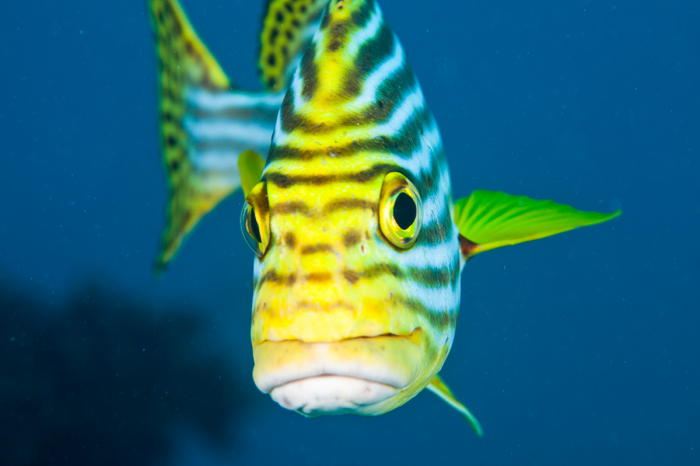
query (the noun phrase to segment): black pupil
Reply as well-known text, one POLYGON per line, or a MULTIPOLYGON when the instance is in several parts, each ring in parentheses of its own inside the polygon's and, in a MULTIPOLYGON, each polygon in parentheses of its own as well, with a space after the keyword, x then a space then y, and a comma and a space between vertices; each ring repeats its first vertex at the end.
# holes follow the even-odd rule
POLYGON ((402 192, 397 197, 394 205, 393 214, 395 220, 399 227, 404 230, 408 229, 415 221, 417 212, 417 208, 413 199, 406 193, 402 192))
POLYGON ((259 227, 255 213, 252 205, 249 212, 250 218, 250 232, 253 237, 258 243, 262 243, 259 227))

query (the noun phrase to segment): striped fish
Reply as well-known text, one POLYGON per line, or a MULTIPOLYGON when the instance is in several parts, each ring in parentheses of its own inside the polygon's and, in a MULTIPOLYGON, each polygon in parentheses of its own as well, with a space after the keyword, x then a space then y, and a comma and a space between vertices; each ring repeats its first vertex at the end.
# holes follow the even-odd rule
POLYGON ((374 0, 268 1, 261 34, 260 69, 266 92, 255 94, 232 88, 195 34, 175 0, 151 1, 160 59, 161 113, 177 108, 179 121, 162 120, 164 156, 170 175, 173 197, 160 265, 166 264, 198 218, 241 184, 246 198, 241 217, 243 236, 254 252, 254 290, 252 311, 253 377, 257 387, 284 407, 309 416, 349 413, 375 416, 393 410, 427 387, 464 415, 479 436, 482 431, 477 419, 454 396, 438 375, 452 345, 460 303, 460 273, 466 262, 478 253, 609 220, 620 214, 585 213, 564 205, 496 192, 480 191, 453 203, 448 165, 438 128, 400 43, 374 0), (169 66, 168 48, 195 52, 202 58, 180 69, 169 66), (169 84, 180 83, 176 93, 169 84))

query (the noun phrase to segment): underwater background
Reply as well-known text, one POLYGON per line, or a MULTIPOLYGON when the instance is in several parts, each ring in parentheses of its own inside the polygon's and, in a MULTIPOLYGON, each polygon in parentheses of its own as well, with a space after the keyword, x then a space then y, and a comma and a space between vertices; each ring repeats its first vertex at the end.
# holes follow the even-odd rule
MULTIPOLYGON (((468 262, 462 280, 462 304, 455 344, 441 375, 481 422, 486 435, 477 438, 462 417, 431 393, 423 393, 399 409, 377 418, 344 416, 309 419, 283 409, 254 387, 249 329, 253 256, 240 235, 238 218, 244 196, 238 191, 205 218, 162 279, 150 274, 164 222, 166 184, 158 149, 154 52, 145 2, 4 2, 0 7, 0 86, 0 394, 0 464, 142 464, 146 465, 321 464, 695 465, 700 464, 700 227, 700 4, 692 1, 521 1, 459 2, 379 1, 385 16, 401 41, 439 125, 450 164, 455 199, 481 188, 567 203, 584 210, 624 211, 615 221, 535 242, 497 250, 468 262)), ((259 89, 255 63, 262 2, 185 0, 181 1, 199 35, 237 85, 259 89)))

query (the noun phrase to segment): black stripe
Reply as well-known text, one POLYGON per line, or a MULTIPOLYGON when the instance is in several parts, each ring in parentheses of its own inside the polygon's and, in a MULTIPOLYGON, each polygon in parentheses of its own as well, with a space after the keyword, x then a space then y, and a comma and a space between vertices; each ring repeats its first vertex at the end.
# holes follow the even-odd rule
POLYGON ((325 243, 320 244, 308 245, 301 247, 301 255, 306 255, 315 254, 321 252, 327 252, 334 253, 336 252, 334 248, 331 244, 325 243))
MULTIPOLYGON (((377 98, 378 102, 400 102, 404 100, 405 96, 413 92, 419 88, 415 75, 409 62, 404 58, 402 65, 381 83, 377 90, 377 98)), ((428 108, 425 104, 423 108, 428 108)))
POLYGON ((373 0, 367 0, 360 9, 352 14, 352 22, 360 29, 364 28, 369 20, 373 11, 375 10, 375 4, 373 0))
POLYGON ((442 173, 444 169, 445 176, 449 177, 449 173, 447 169, 447 162, 441 143, 438 147, 434 148, 434 152, 430 155, 431 159, 430 165, 427 171, 421 170, 417 177, 412 174, 409 178, 414 184, 418 190, 422 199, 425 199, 439 190, 442 173))
MULTIPOLYGON (((380 124, 388 122, 391 118, 396 108, 400 107, 407 96, 419 89, 413 72, 409 64, 405 60, 402 65, 386 79, 381 83, 376 93, 376 100, 369 105, 366 109, 360 112, 349 115, 340 122, 339 125, 346 126, 355 127, 359 125, 380 124)), ((422 105, 421 114, 430 114, 427 110, 427 105, 422 105)))
POLYGON ((307 47, 302 58, 300 66, 300 73, 302 80, 302 96, 306 98, 307 100, 312 98, 318 86, 318 69, 314 60, 316 51, 316 44, 312 43, 307 47))
POLYGON ((382 20, 380 27, 375 36, 362 45, 356 57, 353 69, 348 73, 343 90, 343 94, 350 96, 355 96, 359 94, 367 76, 391 56, 396 46, 396 38, 389 26, 382 20))
POLYGON ((451 262, 444 267, 436 268, 430 267, 422 268, 412 267, 408 268, 408 274, 412 280, 423 285, 434 288, 445 288, 449 286, 454 290, 459 278, 459 271, 460 267, 459 256, 456 252, 451 262))
POLYGON ((383 163, 375 165, 368 169, 357 172, 335 174, 331 175, 286 175, 282 173, 274 171, 265 172, 263 180, 270 182, 281 188, 288 188, 296 184, 317 185, 315 186, 339 182, 347 182, 366 183, 374 179, 391 171, 401 172, 405 174, 405 170, 394 164, 383 163))
POLYGON ((270 214, 296 214, 309 215, 311 211, 308 206, 304 203, 300 201, 292 201, 288 202, 280 203, 270 206, 270 214))
POLYGON ((348 22, 342 21, 338 21, 333 24, 328 33, 328 46, 327 48, 329 52, 335 52, 341 48, 343 48, 347 40, 349 30, 350 30, 348 22))
POLYGON ((456 318, 459 307, 458 305, 456 309, 446 309, 442 310, 438 309, 432 309, 418 299, 414 298, 408 298, 401 296, 395 296, 395 300, 400 304, 405 306, 414 313, 428 319, 430 326, 434 328, 446 330, 448 328, 454 328, 456 318))
MULTIPOLYGON (((450 242, 453 235, 453 230, 454 226, 449 211, 448 198, 446 195, 444 207, 440 213, 440 217, 436 221, 427 217, 428 212, 424 212, 424 225, 421 231, 414 247, 428 246, 450 242)), ((455 254, 459 251, 455 250, 455 254)))
MULTIPOLYGON (((340 198, 330 202, 323 207, 321 214, 326 215, 333 213, 339 210, 361 209, 374 210, 377 206, 375 202, 362 199, 348 198, 344 199, 340 198)), ((273 205, 271 208, 271 214, 298 214, 310 217, 315 215, 319 212, 300 201, 291 201, 273 205)))
POLYGON ((369 209, 373 210, 377 207, 376 203, 368 200, 352 198, 344 199, 340 198, 333 201, 324 206, 323 211, 324 214, 332 213, 338 210, 363 209, 369 209))
MULTIPOLYGON (((355 155, 359 152, 374 152, 397 155, 402 158, 410 158, 421 145, 421 136, 425 130, 423 122, 431 117, 428 109, 424 106, 409 117, 398 134, 391 136, 379 136, 369 139, 352 140, 348 145, 330 146, 318 149, 299 149, 282 145, 278 146, 273 145, 269 151, 268 163, 274 160, 302 160, 306 161, 321 157, 350 157, 355 155)), ((299 119, 295 117, 289 118, 287 113, 288 108, 283 107, 282 114, 283 127, 286 132, 291 132, 290 128, 300 123, 299 119)), ((308 136, 310 140, 314 133, 323 133, 325 129, 338 130, 339 126, 330 128, 325 124, 315 126, 308 136)), ((349 127, 357 128, 357 124, 350 124, 349 127)))

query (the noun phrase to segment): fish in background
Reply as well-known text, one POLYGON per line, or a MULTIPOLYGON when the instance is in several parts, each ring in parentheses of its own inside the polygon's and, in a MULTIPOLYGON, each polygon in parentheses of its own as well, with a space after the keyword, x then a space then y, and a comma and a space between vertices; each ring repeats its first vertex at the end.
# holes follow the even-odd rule
POLYGON ((476 418, 457 400, 438 374, 452 346, 460 303, 460 273, 468 260, 479 253, 610 220, 621 213, 582 212, 564 204, 481 190, 453 203, 447 161, 438 128, 400 43, 374 0, 271 0, 266 3, 260 35, 259 68, 264 91, 252 92, 235 87, 199 38, 176 0, 149 0, 156 44, 161 145, 170 188, 167 225, 155 269, 161 272, 200 219, 240 186, 246 199, 241 215, 242 234, 255 254, 251 336, 255 363, 253 377, 257 387, 284 407, 308 416, 350 413, 375 416, 400 407, 426 387, 463 414, 478 435, 483 432, 476 418))

